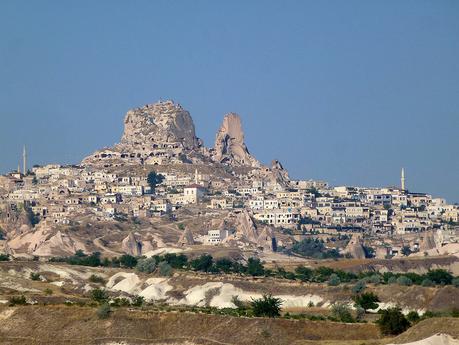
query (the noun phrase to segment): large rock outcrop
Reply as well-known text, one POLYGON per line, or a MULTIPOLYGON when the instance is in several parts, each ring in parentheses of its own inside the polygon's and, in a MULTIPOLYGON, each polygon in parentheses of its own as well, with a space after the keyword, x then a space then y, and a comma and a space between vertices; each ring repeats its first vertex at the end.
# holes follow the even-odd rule
POLYGON ((221 163, 226 163, 236 165, 245 165, 259 168, 260 164, 255 158, 251 156, 244 141, 244 136, 240 116, 234 113, 230 113, 225 116, 222 124, 216 136, 216 139, 214 147, 214 159, 221 163))
POLYGON ((346 247, 343 252, 349 254, 354 258, 360 259, 364 259, 365 257, 365 250, 364 250, 362 237, 358 234, 354 234, 346 247))
POLYGON ((133 145, 145 145, 151 148, 166 145, 179 145, 188 149, 192 149, 198 147, 198 139, 195 134, 195 129, 193 121, 188 111, 184 110, 181 106, 170 101, 164 101, 127 111, 124 121, 124 132, 121 141, 122 144, 133 145))
POLYGON ((187 155, 201 147, 203 142, 196 137, 194 124, 189 112, 182 108, 182 106, 171 101, 161 101, 156 103, 133 109, 128 111, 124 120, 124 131, 120 143, 114 146, 97 151, 83 160, 82 165, 100 164, 122 165, 126 163, 139 164, 158 164, 180 162, 184 160, 188 160, 187 155))

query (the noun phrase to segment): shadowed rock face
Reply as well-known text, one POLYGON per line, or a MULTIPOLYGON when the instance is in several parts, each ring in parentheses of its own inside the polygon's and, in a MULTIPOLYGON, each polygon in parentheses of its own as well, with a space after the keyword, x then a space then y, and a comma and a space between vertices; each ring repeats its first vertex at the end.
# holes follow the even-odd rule
POLYGON ((240 116, 234 113, 230 113, 225 116, 222 124, 217 134, 214 148, 215 150, 215 154, 214 159, 219 162, 240 165, 246 165, 255 167, 259 167, 260 163, 255 158, 251 156, 245 144, 240 116))
POLYGON ((192 149, 198 146, 198 139, 195 134, 195 129, 193 121, 188 111, 184 110, 181 106, 170 101, 160 102, 131 110, 127 112, 124 122, 124 132, 121 141, 122 144, 128 144, 133 145, 144 144, 150 146, 155 144, 174 143, 178 143, 182 144, 184 148, 192 149))

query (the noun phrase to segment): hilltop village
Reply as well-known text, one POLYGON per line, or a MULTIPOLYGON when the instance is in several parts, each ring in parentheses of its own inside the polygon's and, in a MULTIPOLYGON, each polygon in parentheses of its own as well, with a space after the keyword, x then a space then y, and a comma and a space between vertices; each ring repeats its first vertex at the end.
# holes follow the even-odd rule
POLYGON ((125 115, 123 135, 119 144, 96 151, 77 165, 65 166, 54 164, 27 168, 25 150, 23 168, 0 177, 0 251, 13 256, 44 257, 73 254, 79 250, 87 253, 98 251, 106 255, 121 254, 142 255, 163 248, 170 250, 192 250, 218 247, 259 254, 273 253, 293 257, 322 257, 388 258, 406 256, 435 256, 448 254, 459 255, 459 207, 427 194, 410 192, 405 185, 405 175, 402 169, 400 187, 371 188, 330 185, 324 181, 292 180, 280 162, 275 160, 266 167, 252 156, 246 146, 240 117, 232 112, 225 116, 212 148, 205 147, 201 139, 197 138, 191 115, 179 105, 171 101, 164 101, 131 110, 125 115), (317 242, 321 244, 312 253, 308 244, 317 242))

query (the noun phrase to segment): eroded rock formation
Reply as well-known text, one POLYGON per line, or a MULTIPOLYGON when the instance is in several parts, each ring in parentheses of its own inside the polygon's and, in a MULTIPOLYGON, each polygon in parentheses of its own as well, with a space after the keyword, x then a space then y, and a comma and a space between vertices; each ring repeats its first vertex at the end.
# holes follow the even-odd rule
POLYGON ((225 116, 222 124, 216 136, 214 148, 214 158, 217 162, 239 165, 246 165, 259 168, 260 164, 255 158, 251 156, 244 141, 244 136, 240 116, 234 113, 230 113, 225 116))

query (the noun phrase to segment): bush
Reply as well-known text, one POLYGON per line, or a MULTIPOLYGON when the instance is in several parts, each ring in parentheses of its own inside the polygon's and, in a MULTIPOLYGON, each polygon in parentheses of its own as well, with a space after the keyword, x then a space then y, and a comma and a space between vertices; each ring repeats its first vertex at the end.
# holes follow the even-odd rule
POLYGON ((137 263, 137 258, 131 255, 125 254, 126 255, 122 255, 119 260, 121 265, 122 266, 128 268, 132 268, 136 267, 137 263))
POLYGON ((452 285, 459 288, 459 276, 458 278, 454 278, 452 281, 452 285))
POLYGON ((149 257, 151 258, 146 258, 138 260, 136 267, 136 269, 140 272, 148 273, 152 273, 155 271, 156 267, 156 259, 153 257, 149 257))
POLYGON ((396 279, 397 284, 404 286, 411 286, 412 284, 412 280, 409 278, 405 276, 401 276, 396 279))
POLYGON ((355 305, 362 308, 366 311, 370 309, 374 309, 378 308, 378 302, 381 302, 380 301, 377 295, 372 292, 368 292, 356 296, 354 297, 355 305))
POLYGON ((40 281, 41 279, 40 274, 35 272, 31 272, 30 275, 30 279, 34 281, 40 281))
POLYGON ((24 295, 20 295, 22 296, 12 296, 9 300, 9 304, 10 306, 21 305, 26 305, 27 303, 26 299, 24 295))
POLYGON ((247 272, 249 275, 256 276, 260 276, 264 275, 265 271, 260 259, 251 257, 251 258, 248 259, 247 264, 247 272))
POLYGON ((453 277, 448 271, 441 269, 436 269, 434 270, 429 270, 427 274, 426 273, 426 278, 430 279, 432 281, 436 284, 447 285, 452 283, 453 277))
POLYGON ((8 261, 10 260, 9 255, 5 254, 0 254, 0 261, 8 261))
POLYGON ((406 317, 409 322, 411 323, 415 323, 419 321, 420 319, 420 317, 417 311, 410 311, 407 315, 406 317))
POLYGON ((213 259, 211 255, 206 254, 202 254, 200 257, 191 261, 191 266, 194 270, 199 271, 208 272, 212 266, 213 264, 213 259))
POLYGON ((330 286, 338 286, 341 282, 341 281, 338 275, 334 273, 334 274, 331 275, 329 279, 328 284, 330 286))
POLYGON ((143 296, 135 296, 132 301, 131 305, 135 307, 140 307, 144 304, 145 300, 143 296))
POLYGON ((392 277, 389 277, 387 282, 389 283, 387 284, 396 284, 397 282, 397 277, 393 276, 391 276, 392 277))
POLYGON ((332 317, 339 321, 348 323, 352 323, 355 322, 354 317, 353 319, 351 311, 349 307, 349 306, 343 303, 334 303, 331 307, 331 313, 332 317))
POLYGON ((89 277, 89 281, 93 283, 96 283, 104 285, 106 282, 104 278, 100 276, 93 274, 89 277))
POLYGON ((435 285, 434 282, 427 278, 425 278, 421 283, 422 286, 425 287, 431 287, 435 285))
POLYGON ((313 270, 309 268, 302 266, 297 266, 295 270, 296 275, 298 278, 299 279, 304 282, 309 281, 310 281, 313 275, 313 270))
POLYGON ((366 289, 366 285, 364 281, 363 280, 359 280, 352 288, 352 292, 358 294, 362 292, 366 289))
POLYGON ((380 284, 381 282, 381 276, 377 274, 373 274, 375 275, 372 275, 366 279, 367 283, 376 284, 380 284))
POLYGON ((50 288, 46 288, 44 291, 45 295, 52 295, 53 293, 53 292, 50 288))
POLYGON ((109 316, 111 311, 110 307, 108 303, 104 303, 99 307, 97 311, 97 315, 99 318, 100 319, 107 319, 109 316))
POLYGON ((382 334, 387 335, 397 335, 403 332, 410 327, 410 323, 402 313, 400 308, 394 307, 396 308, 391 308, 384 310, 380 311, 380 318, 376 321, 380 329, 382 334))
POLYGON ((280 316, 280 312, 282 303, 281 299, 273 297, 272 295, 264 295, 259 299, 252 300, 251 305, 254 315, 259 317, 263 316, 270 317, 276 317, 280 316))
POLYGON ((98 288, 91 290, 91 299, 99 303, 106 303, 108 300, 108 295, 106 291, 98 288))
POLYGON ((170 276, 171 276, 172 272, 172 267, 167 262, 163 261, 164 262, 159 263, 158 267, 160 275, 165 277, 170 276))

